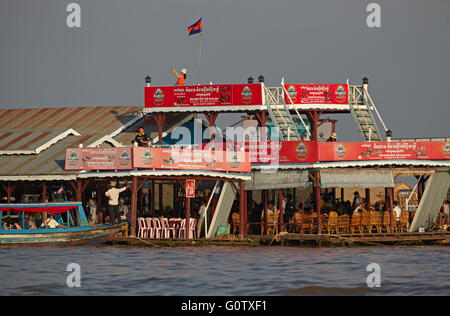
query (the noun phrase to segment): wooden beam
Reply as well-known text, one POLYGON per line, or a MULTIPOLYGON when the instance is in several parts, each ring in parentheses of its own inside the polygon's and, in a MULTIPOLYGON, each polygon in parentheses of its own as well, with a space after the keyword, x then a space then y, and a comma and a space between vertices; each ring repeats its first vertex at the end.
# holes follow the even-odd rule
POLYGON ((131 197, 131 236, 137 237, 136 236, 136 228, 137 208, 137 176, 133 176, 132 178, 131 197))
POLYGON ((244 209, 245 205, 244 194, 244 181, 240 180, 242 181, 239 181, 239 202, 240 218, 239 235, 242 237, 244 237, 245 233, 245 229, 244 227, 245 223, 244 218, 244 209))

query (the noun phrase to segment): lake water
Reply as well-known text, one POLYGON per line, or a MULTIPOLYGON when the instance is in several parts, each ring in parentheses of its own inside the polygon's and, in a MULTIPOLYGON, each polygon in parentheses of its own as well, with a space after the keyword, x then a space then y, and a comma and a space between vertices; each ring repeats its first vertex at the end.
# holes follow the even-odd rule
POLYGON ((84 246, 80 247, 0 247, 0 295, 208 295, 387 295, 450 295, 450 247, 327 248, 261 247, 256 248, 228 247, 192 247, 152 248, 120 246, 84 246), (366 281, 369 274, 365 268, 371 263, 378 263, 381 269, 381 286, 377 288, 368 288, 366 281), (81 288, 69 288, 65 282, 71 272, 66 270, 69 263, 77 263, 81 270, 81 288))

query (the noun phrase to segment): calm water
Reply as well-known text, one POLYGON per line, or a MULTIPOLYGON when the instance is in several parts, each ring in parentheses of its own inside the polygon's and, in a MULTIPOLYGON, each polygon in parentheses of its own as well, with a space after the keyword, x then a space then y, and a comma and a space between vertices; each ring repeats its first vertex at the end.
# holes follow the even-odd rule
POLYGON ((220 247, 178 248, 136 248, 121 246, 0 248, 0 295, 331 295, 450 295, 450 247, 360 248, 293 248, 287 247, 253 248, 220 247), (381 267, 381 287, 374 289, 367 288, 366 279, 369 274, 366 270, 368 263, 378 263, 381 267), (81 288, 67 288, 66 280, 70 273, 65 270, 70 262, 81 266, 81 288))

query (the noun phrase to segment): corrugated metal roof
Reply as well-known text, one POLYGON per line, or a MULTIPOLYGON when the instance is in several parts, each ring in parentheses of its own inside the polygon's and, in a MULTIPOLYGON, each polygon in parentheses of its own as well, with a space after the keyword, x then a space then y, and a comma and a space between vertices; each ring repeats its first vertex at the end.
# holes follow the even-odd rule
POLYGON ((434 161, 426 160, 392 160, 388 161, 384 160, 378 161, 351 161, 331 162, 309 163, 277 164, 272 165, 260 164, 252 164, 252 169, 277 169, 281 170, 290 169, 314 169, 337 168, 366 167, 410 167, 408 166, 417 167, 439 167, 450 168, 450 161, 446 160, 432 160, 434 161))
POLYGON ((246 181, 245 186, 245 190, 256 190, 277 189, 294 188, 303 187, 307 187, 309 179, 307 170, 269 170, 263 171, 260 170, 251 172, 252 180, 246 181))
POLYGON ((246 180, 250 180, 251 176, 250 174, 240 173, 236 173, 220 172, 204 170, 133 170, 131 171, 124 171, 110 172, 106 171, 94 172, 81 172, 78 176, 78 178, 93 178, 91 177, 100 178, 120 177, 127 176, 157 176, 162 177, 183 176, 206 176, 216 178, 231 179, 246 180))
POLYGON ((29 176, 45 176, 68 175, 78 173, 74 171, 69 172, 64 170, 65 156, 65 150, 69 147, 78 147, 80 143, 86 146, 140 118, 141 107, 131 106, 101 106, 98 107, 56 108, 34 109, 7 109, 0 110, 0 150, 33 150, 69 129, 75 130, 80 136, 69 135, 59 140, 54 144, 35 155, 0 155, 0 179, 4 179, 10 176, 27 178, 29 176))
POLYGON ((349 169, 332 169, 320 170, 320 182, 322 188, 373 188, 394 187, 394 182, 393 171, 388 169, 380 169, 376 170, 372 169, 356 169, 353 168, 349 169))
POLYGON ((6 137, 0 137, 0 155, 5 154, 35 154, 71 134, 78 135, 76 131, 72 129, 59 129, 52 131, 51 130, 45 131, 29 131, 25 132, 22 130, 15 130, 11 132, 1 131, 0 134, 6 137))
MULTIPOLYGON (((11 180, 62 180, 75 179, 77 174, 81 177, 109 177, 131 175, 185 175, 190 176, 201 175, 234 179, 248 180, 251 176, 241 174, 198 171, 151 171, 129 171, 125 173, 115 172, 94 172, 64 171, 66 148, 77 147, 81 144, 88 146, 102 139, 112 140, 126 146, 131 146, 131 142, 134 138, 136 129, 143 126, 149 135, 159 132, 157 126, 153 120, 145 124, 141 115, 142 107, 118 106, 112 107, 102 106, 100 107, 54 108, 38 109, 16 109, 0 110, 0 181, 11 180), (47 142, 68 130, 73 128, 80 136, 66 135, 37 154, 17 154, 1 155, 1 151, 35 150, 47 142)), ((188 113, 174 113, 168 115, 168 119, 162 130, 166 131, 185 122, 192 115, 188 113)), ((104 143, 99 146, 111 146, 104 143)))

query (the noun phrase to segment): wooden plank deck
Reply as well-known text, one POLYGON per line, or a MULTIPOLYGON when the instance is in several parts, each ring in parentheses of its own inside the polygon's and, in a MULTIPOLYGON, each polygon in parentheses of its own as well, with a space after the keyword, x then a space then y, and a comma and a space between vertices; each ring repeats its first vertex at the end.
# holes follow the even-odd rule
POLYGON ((378 246, 413 245, 431 244, 440 245, 450 245, 450 232, 430 232, 428 233, 403 233, 361 234, 343 234, 339 235, 317 234, 301 234, 283 233, 275 235, 250 235, 244 238, 239 238, 239 236, 232 235, 220 236, 223 238, 186 240, 176 239, 152 239, 140 238, 129 236, 113 236, 108 238, 104 244, 111 245, 148 246, 159 247, 186 246, 267 246, 272 245, 295 246, 365 246, 369 245, 378 246))

